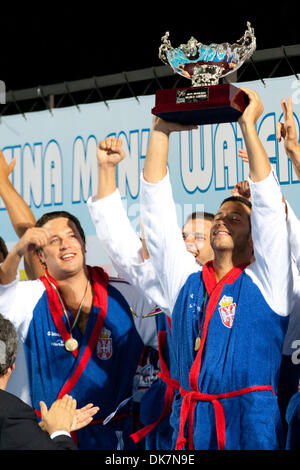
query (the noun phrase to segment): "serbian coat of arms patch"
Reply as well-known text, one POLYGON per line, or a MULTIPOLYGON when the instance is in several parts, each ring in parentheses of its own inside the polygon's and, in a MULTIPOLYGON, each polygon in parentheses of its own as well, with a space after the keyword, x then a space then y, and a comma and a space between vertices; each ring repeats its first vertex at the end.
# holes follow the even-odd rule
POLYGON ((104 327, 103 327, 100 334, 96 347, 96 352, 99 359, 103 360, 107 360, 111 358, 113 350, 112 348, 112 344, 111 331, 104 327))
POLYGON ((236 310, 236 303, 233 303, 233 298, 228 296, 224 295, 219 303, 220 307, 219 306, 219 311, 221 318, 222 322, 226 327, 231 328, 233 324, 234 319, 236 310))

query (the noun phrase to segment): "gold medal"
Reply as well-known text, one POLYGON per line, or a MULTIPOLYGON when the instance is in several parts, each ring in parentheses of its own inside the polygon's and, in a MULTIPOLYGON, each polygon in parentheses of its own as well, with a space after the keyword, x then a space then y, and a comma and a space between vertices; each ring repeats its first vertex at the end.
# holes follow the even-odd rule
POLYGON ((201 342, 201 339, 198 335, 195 341, 194 350, 197 351, 199 350, 201 342))
POLYGON ((76 339, 72 337, 70 337, 65 343, 65 349, 70 352, 71 352, 75 351, 78 347, 78 343, 76 339))

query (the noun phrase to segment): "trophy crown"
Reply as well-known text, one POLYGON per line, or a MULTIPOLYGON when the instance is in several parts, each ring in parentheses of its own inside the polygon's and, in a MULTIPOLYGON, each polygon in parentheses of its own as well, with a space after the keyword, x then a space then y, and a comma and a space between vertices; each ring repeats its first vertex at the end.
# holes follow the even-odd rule
POLYGON ((159 57, 165 64, 170 65, 173 70, 177 73, 191 79, 193 86, 218 84, 220 78, 231 73, 241 66, 252 55, 256 48, 256 39, 254 34, 254 30, 251 26, 250 22, 247 22, 247 29, 242 37, 237 42, 232 44, 226 43, 205 45, 198 41, 192 36, 186 44, 181 44, 178 48, 174 49, 171 44, 169 37, 170 34, 168 30, 161 39, 162 43, 159 48, 159 57))

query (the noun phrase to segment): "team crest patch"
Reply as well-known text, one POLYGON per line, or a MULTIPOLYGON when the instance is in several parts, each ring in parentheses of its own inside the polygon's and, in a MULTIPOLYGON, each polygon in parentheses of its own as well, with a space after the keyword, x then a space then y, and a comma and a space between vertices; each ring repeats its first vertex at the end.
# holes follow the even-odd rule
POLYGON ((111 331, 104 327, 103 327, 100 334, 96 347, 96 352, 99 359, 103 360, 107 360, 111 358, 113 350, 112 349, 112 344, 111 331))
POLYGON ((224 295, 219 303, 220 307, 219 306, 219 311, 221 318, 222 322, 226 327, 231 328, 233 324, 235 314, 236 310, 236 303, 233 303, 233 298, 228 296, 224 295))

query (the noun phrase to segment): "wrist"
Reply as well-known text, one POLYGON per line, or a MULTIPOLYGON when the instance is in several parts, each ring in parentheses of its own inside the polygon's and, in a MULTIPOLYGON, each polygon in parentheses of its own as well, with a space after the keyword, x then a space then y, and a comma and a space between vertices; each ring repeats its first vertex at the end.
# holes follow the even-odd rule
POLYGON ((240 119, 239 122, 242 132, 245 136, 245 134, 250 134, 254 132, 256 133, 255 121, 254 123, 254 121, 244 120, 240 119))
POLYGON ((6 195, 8 190, 12 188, 13 186, 11 182, 8 178, 5 178, 0 180, 0 196, 2 197, 6 195))
POLYGON ((153 120, 153 124, 152 131, 160 133, 166 136, 168 138, 171 132, 170 128, 167 122, 158 117, 155 117, 153 120))
POLYGON ((116 169, 117 166, 119 162, 118 163, 108 162, 102 162, 98 161, 98 168, 103 172, 111 173, 115 173, 116 169))
POLYGON ((116 189, 116 170, 115 166, 106 166, 108 165, 101 166, 99 165, 98 185, 97 198, 98 199, 100 199, 108 196, 113 193, 116 189))
POLYGON ((297 167, 300 167, 300 146, 298 142, 296 142, 293 144, 288 146, 290 147, 286 148, 286 152, 289 157, 297 167))

